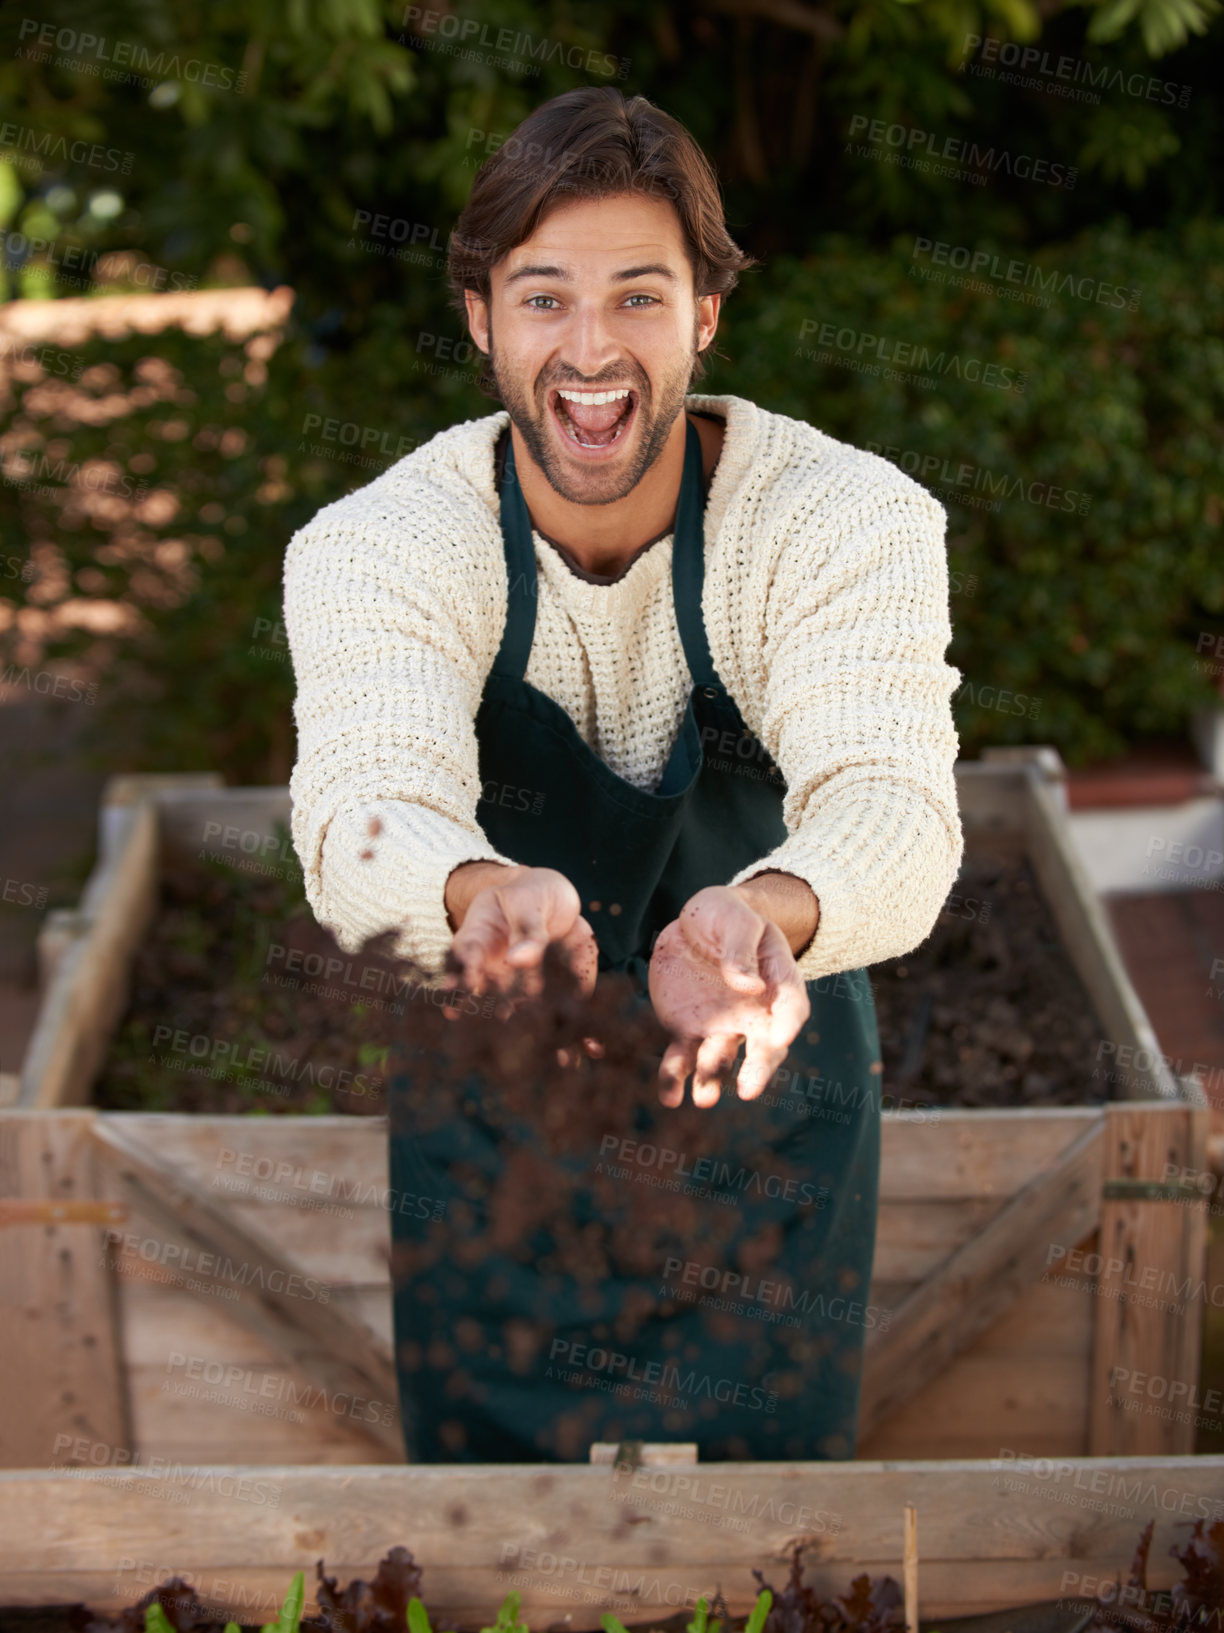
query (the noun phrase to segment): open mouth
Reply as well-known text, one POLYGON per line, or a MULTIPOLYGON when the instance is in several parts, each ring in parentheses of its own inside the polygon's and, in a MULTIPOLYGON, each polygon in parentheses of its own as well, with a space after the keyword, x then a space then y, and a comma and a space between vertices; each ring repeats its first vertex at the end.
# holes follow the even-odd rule
POLYGON ((597 389, 562 387, 549 391, 549 406, 558 427, 570 445, 589 454, 602 453, 616 446, 625 436, 634 418, 638 402, 638 393, 634 388, 616 387, 597 389))

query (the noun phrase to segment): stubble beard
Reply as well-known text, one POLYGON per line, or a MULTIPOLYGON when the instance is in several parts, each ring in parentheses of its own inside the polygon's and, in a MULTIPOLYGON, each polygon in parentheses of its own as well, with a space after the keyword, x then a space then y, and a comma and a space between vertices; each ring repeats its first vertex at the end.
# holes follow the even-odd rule
MULTIPOLYGON (((625 384, 627 373, 639 396, 633 433, 639 448, 624 470, 593 466, 572 476, 558 451, 551 427, 547 426, 547 396, 554 381, 543 382, 539 389, 539 410, 522 382, 499 367, 491 319, 488 334, 489 368, 513 426, 519 431, 532 458, 556 493, 569 502, 582 505, 603 505, 621 500, 631 493, 662 452, 676 419, 682 413, 697 355, 698 320, 694 321, 692 348, 687 358, 663 381, 656 406, 647 377, 639 367, 607 372, 608 384, 625 384)), ((599 381, 582 383, 590 389, 598 389, 599 381)))

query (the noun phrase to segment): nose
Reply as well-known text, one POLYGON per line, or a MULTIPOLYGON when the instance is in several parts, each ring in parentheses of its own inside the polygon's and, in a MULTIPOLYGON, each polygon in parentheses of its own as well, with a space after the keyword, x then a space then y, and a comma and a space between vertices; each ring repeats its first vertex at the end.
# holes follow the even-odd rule
POLYGON ((573 310, 558 351, 558 364, 587 380, 596 378, 621 359, 622 349, 602 305, 579 303, 573 310))

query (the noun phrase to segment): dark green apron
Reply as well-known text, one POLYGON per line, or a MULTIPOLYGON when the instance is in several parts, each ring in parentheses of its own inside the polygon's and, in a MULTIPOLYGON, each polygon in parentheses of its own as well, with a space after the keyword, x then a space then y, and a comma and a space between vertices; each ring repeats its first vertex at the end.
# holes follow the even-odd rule
MULTIPOLYGON (((404 1075, 389 1079, 390 1181, 396 1194, 426 1197, 449 1224, 393 1210, 393 1245, 419 1250, 434 1232, 434 1251, 397 1282, 394 1310, 401 1408, 408 1461, 584 1461, 588 1441, 697 1441, 701 1460, 842 1459, 853 1456, 863 1340, 882 1315, 868 1301, 875 1235, 880 1135, 880 1056, 874 1004, 866 972, 858 970, 807 983, 812 1014, 762 1099, 743 1103, 729 1090, 703 1116, 721 1160, 703 1165, 669 1151, 667 1177, 687 1173, 712 1228, 670 1248, 650 1274, 578 1281, 540 1272, 522 1252, 471 1263, 462 1250, 464 1176, 502 1160, 475 1107, 442 1123, 424 1117, 404 1075), (772 1243, 763 1275, 752 1274, 751 1243, 772 1243), (512 1335, 530 1329, 537 1337, 526 1364, 512 1335), (730 1205, 735 1208, 736 1246, 726 1246, 730 1205), (439 1253, 437 1232, 459 1232, 439 1253)), ((478 818, 492 845, 524 865, 555 867, 575 884, 599 945, 601 971, 627 971, 644 1005, 653 940, 697 890, 727 881, 785 840, 782 775, 743 722, 713 667, 701 611, 704 558, 701 448, 690 422, 671 563, 675 614, 694 688, 657 793, 644 792, 621 778, 587 746, 563 708, 524 680, 534 632, 537 574, 530 521, 509 451, 500 499, 510 593, 505 633, 476 717, 482 791, 478 818)), ((645 1098, 624 1141, 590 1156, 614 1165, 629 1209, 639 1184, 658 1184, 672 1111, 645 1098)))

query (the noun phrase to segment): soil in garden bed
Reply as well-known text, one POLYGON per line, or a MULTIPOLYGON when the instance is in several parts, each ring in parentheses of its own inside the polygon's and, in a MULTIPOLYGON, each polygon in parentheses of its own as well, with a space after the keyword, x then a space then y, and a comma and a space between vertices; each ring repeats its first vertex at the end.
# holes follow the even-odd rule
MULTIPOLYGON (((285 878, 262 878, 213 862, 164 870, 155 922, 135 961, 130 1004, 95 1088, 94 1103, 107 1110, 277 1114, 329 1113, 378 1114, 385 1112, 386 1049, 406 993, 388 989, 389 973, 381 961, 345 955, 310 912, 296 868, 285 878)), ((284 831, 280 854, 291 854, 284 831)))
POLYGON ((1102 1032, 1084 988, 1060 940, 1053 918, 1028 859, 1010 849, 974 844, 931 936, 914 952, 871 968, 882 1050, 886 1104, 930 1104, 981 1107, 1084 1105, 1108 1098, 1104 1071, 1093 1079, 1102 1032))
MULTIPOLYGON (((296 869, 287 879, 263 878, 210 862, 169 871, 163 876, 159 916, 136 961, 131 1005, 95 1090, 95 1103, 108 1110, 379 1114, 385 1111, 386 1053, 406 1004, 431 1002, 408 986, 388 988, 387 966, 359 955, 344 955, 309 912, 296 869)), ((1101 1031, 1027 860, 1012 849, 975 844, 930 938, 912 953, 870 969, 879 1020, 887 1103, 999 1107, 1083 1104, 1106 1099, 1105 1079, 1091 1077, 1101 1031)))

